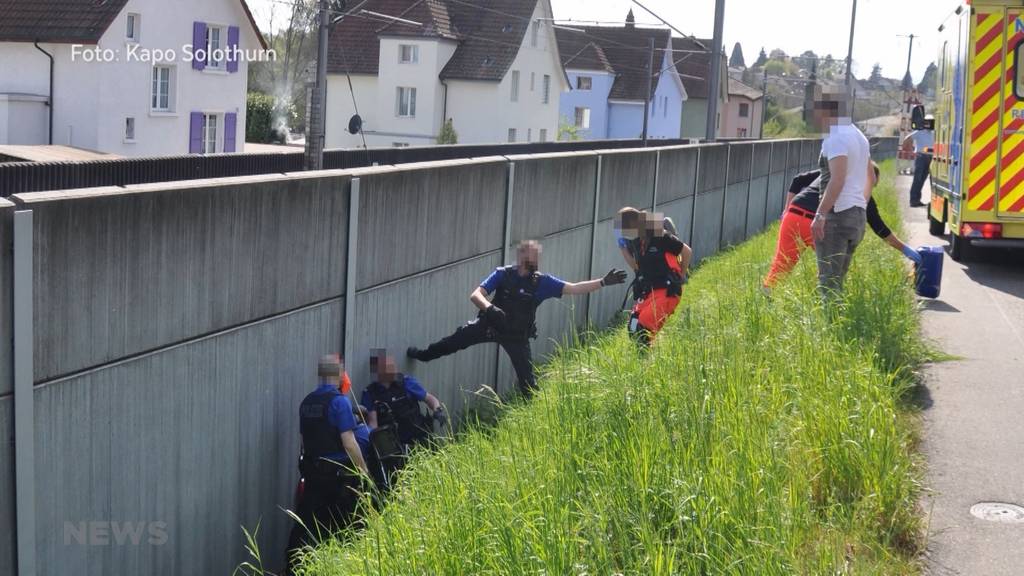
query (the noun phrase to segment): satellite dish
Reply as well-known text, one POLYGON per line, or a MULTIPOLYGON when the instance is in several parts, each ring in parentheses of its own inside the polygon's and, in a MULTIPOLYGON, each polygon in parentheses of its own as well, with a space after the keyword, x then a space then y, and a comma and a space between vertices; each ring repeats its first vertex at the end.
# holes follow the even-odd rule
POLYGON ((360 133, 362 129, 363 122, 360 116, 357 114, 352 116, 349 122, 348 127, 349 132, 354 135, 360 133))

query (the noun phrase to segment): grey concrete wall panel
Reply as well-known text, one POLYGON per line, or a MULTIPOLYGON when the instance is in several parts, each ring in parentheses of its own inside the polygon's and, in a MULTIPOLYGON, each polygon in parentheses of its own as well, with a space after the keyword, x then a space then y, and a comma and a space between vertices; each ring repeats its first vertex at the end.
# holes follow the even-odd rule
POLYGON ((785 202, 790 181, 783 172, 774 173, 769 177, 768 192, 767 211, 766 216, 769 222, 779 219, 782 210, 785 202))
POLYGON ((653 151, 640 151, 636 152, 610 152, 602 154, 602 175, 599 212, 599 219, 612 218, 623 206, 630 206, 640 209, 650 208, 653 193, 656 157, 653 151))
MULTIPOLYGON (((625 269, 626 265, 617 244, 614 229, 614 221, 610 219, 599 222, 597 230, 596 252, 594 262, 594 276, 601 275, 612 268, 625 269)), ((602 328, 607 325, 621 305, 626 289, 626 285, 621 285, 600 290, 590 295, 588 312, 590 321, 596 328, 602 328)))
POLYGON ((515 182, 513 200, 511 240, 514 244, 523 239, 539 239, 554 233, 590 224, 592 220, 597 160, 597 154, 574 154, 540 158, 528 157, 513 160, 515 164, 515 182))
POLYGON ((421 347, 449 335, 458 327, 476 317, 476 309, 469 300, 469 295, 489 273, 501 264, 501 255, 495 252, 486 256, 473 259, 357 293, 355 312, 355 339, 354 356, 347 364, 354 388, 359 393, 370 383, 369 360, 370 348, 388 348, 402 370, 420 379, 424 386, 449 407, 453 414, 458 414, 481 386, 493 386, 495 376, 496 346, 492 344, 477 345, 453 355, 426 363, 409 361, 405 357, 406 348, 413 345, 421 347))
POLYGON ((12 393, 13 387, 13 363, 11 342, 13 338, 13 292, 13 252, 11 248, 13 240, 13 214, 14 204, 0 198, 0 398, 12 393))
POLYGON ((758 233, 763 229, 766 222, 765 218, 766 214, 766 204, 769 180, 768 176, 762 176, 753 179, 750 184, 749 196, 749 200, 746 207, 746 227, 745 236, 748 238, 758 233))
POLYGON ((730 145, 730 153, 727 183, 731 185, 749 180, 750 176, 752 157, 754 148, 752 143, 734 143, 730 145))
POLYGON ((718 190, 724 187, 726 179, 726 171, 729 160, 729 145, 720 144, 718 145, 706 145, 701 148, 697 189, 698 194, 718 190))
POLYGON ((252 530, 260 524, 260 547, 269 566, 280 566, 291 521, 280 508, 291 508, 298 474, 295 464, 300 443, 296 407, 316 383, 316 362, 319 355, 341 349, 339 328, 344 308, 341 298, 322 304, 45 385, 36 389, 37 556, 41 574, 146 574, 152 576, 191 574, 230 574, 238 563, 246 559, 240 525, 252 530), (109 544, 77 540, 73 531, 84 522, 145 522, 137 544, 125 539, 120 546, 109 533, 109 544), (160 543, 158 524, 163 523, 164 542, 160 543))
POLYGON ((507 174, 507 163, 502 159, 421 164, 354 172, 361 180, 359 226, 359 255, 356 287, 360 290, 499 249, 503 238, 507 174))
POLYGON ((694 252, 694 264, 698 263, 705 258, 714 255, 720 248, 719 242, 721 237, 723 201, 724 188, 719 190, 698 195, 696 199, 692 248, 694 252))
POLYGON ((782 173, 786 172, 788 153, 789 141, 770 142, 771 150, 770 172, 775 173, 779 172, 782 173))
POLYGON ((802 171, 802 158, 803 142, 799 140, 790 141, 790 145, 788 149, 787 172, 788 178, 791 179, 802 171))
MULTIPOLYGON (((13 396, 0 397, 0 574, 15 574, 16 552, 16 534, 15 530, 16 512, 15 504, 14 447, 13 396)), ((4 365, 5 370, 10 365, 4 365)))
POLYGON ((337 176, 313 178, 259 177, 180 184, 92 190, 80 194, 40 193, 18 197, 35 213, 35 372, 37 382, 342 295, 344 289, 348 177, 337 176))
POLYGON ((745 180, 739 183, 729 185, 727 189, 725 211, 724 228, 722 235, 723 247, 736 245, 744 241, 746 237, 746 219, 747 215, 749 182, 745 180))
POLYGON ((771 154, 771 148, 772 146, 770 142, 760 142, 754 144, 753 157, 752 161, 753 165, 750 177, 755 178, 761 176, 765 176, 770 172, 771 154))
POLYGON ((663 204, 659 202, 658 211, 662 213, 667 217, 671 217, 675 223, 677 228, 679 238, 685 242, 689 242, 690 236, 690 230, 694 200, 693 196, 673 201, 663 204))
POLYGON ((693 195, 696 183, 695 174, 697 165, 698 147, 688 147, 686 148, 672 148, 662 150, 659 168, 657 199, 659 205, 670 202, 693 195))
POLYGON ((685 242, 690 243, 692 236, 692 214, 696 200, 696 196, 692 196, 682 199, 673 201, 666 204, 659 204, 658 210, 667 216, 672 218, 676 225, 678 233, 678 237, 685 242))
MULTIPOLYGON (((573 333, 586 326, 587 314, 587 297, 578 295, 546 300, 539 308, 537 314, 538 335, 531 345, 535 362, 543 362, 559 345, 571 340, 573 333)), ((587 226, 543 239, 543 251, 540 263, 541 270, 569 282, 578 282, 588 279, 590 261, 591 227, 587 226)), ((503 352, 500 356, 498 383, 501 391, 511 390, 515 382, 513 368, 503 352)), ((593 276, 602 276, 611 266, 594 270, 593 276)), ((620 262, 616 267, 624 269, 620 255, 620 262)), ((609 286, 610 291, 617 289, 609 286)))

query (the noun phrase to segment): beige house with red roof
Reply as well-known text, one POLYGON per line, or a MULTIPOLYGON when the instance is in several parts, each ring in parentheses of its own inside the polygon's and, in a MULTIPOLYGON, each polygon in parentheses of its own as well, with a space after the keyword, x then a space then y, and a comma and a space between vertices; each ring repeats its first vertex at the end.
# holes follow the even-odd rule
POLYGON ((460 143, 537 142, 557 140, 559 94, 568 88, 551 22, 552 14, 549 0, 476 0, 472 3, 452 0, 369 0, 360 13, 348 16, 332 29, 328 68, 328 78, 326 146, 350 148, 365 145, 370 147, 434 145, 446 119, 451 119, 460 143), (349 120, 357 111, 363 121, 362 135, 348 132, 349 120))

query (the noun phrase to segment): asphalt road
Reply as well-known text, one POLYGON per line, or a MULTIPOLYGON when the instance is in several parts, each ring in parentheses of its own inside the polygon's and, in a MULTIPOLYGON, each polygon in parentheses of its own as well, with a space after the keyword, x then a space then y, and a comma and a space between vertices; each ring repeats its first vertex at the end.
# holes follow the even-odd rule
MULTIPOLYGON (((956 263, 946 254, 940 298, 923 302, 923 334, 958 360, 927 365, 917 399, 922 408, 924 423, 922 449, 927 460, 926 493, 922 502, 928 525, 927 573, 940 576, 955 575, 1024 575, 1024 564, 1019 555, 1024 545, 1024 523, 1005 523, 982 520, 971 515, 970 508, 978 502, 1006 502, 1024 506, 1024 250, 976 249, 967 263, 956 263)), ((912 245, 946 245, 948 240, 928 235, 925 208, 904 210, 912 245)), ((900 189, 909 191, 910 177, 899 177, 900 189)))

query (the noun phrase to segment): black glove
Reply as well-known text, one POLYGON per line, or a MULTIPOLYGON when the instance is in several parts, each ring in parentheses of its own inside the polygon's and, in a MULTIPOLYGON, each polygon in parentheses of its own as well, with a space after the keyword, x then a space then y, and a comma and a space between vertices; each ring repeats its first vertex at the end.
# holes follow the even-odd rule
POLYGON ((485 318, 490 326, 496 330, 500 331, 503 330, 506 324, 506 314, 502 309, 492 304, 484 312, 485 318))
POLYGON ((601 286, 608 286, 622 284, 627 280, 627 273, 623 271, 615 269, 611 269, 601 281, 601 286))
POLYGON ((437 421, 439 425, 444 425, 447 423, 448 419, 447 415, 443 407, 439 407, 433 412, 433 419, 437 421))

